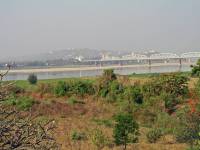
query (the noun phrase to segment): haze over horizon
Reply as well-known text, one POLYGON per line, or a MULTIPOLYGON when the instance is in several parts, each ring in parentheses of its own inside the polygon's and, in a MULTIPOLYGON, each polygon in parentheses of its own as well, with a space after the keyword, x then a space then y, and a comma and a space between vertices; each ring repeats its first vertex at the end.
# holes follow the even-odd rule
POLYGON ((176 53, 185 52, 189 50, 200 51, 200 32, 199 28, 200 24, 200 0, 194 0, 123 0, 86 0, 82 1, 78 0, 34 0, 30 1, 24 0, 0 0, 0 53, 1 51, 0 59, 18 56, 36 54, 56 50, 71 48, 90 48, 119 50, 128 49, 137 50, 154 49, 163 52, 174 52, 176 53))

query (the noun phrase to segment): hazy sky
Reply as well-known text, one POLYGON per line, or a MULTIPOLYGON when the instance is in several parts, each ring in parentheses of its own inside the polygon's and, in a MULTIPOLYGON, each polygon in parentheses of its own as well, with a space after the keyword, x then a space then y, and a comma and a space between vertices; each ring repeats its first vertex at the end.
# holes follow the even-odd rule
POLYGON ((153 49, 167 51, 187 51, 189 50, 200 51, 200 0, 0 0, 0 47, 1 57, 11 55, 11 56, 29 54, 61 49, 72 48, 87 48, 110 49, 134 49, 153 49))

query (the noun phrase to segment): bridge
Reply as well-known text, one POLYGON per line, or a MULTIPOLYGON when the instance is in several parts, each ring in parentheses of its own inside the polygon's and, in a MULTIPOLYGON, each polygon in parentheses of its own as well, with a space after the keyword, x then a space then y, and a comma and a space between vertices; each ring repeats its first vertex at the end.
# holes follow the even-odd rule
POLYGON ((190 63, 191 61, 191 59, 200 59, 200 52, 189 52, 178 55, 174 53, 156 53, 149 56, 140 54, 136 54, 128 55, 120 57, 109 57, 103 58, 99 60, 84 60, 81 62, 86 62, 98 64, 102 65, 104 63, 117 63, 121 65, 123 65, 123 63, 131 62, 144 63, 148 63, 150 65, 155 61, 163 63, 163 62, 166 63, 170 61, 175 61, 179 63, 180 63, 180 66, 183 62, 187 62, 190 63))
POLYGON ((200 58, 200 52, 190 52, 186 53, 184 53, 179 57, 184 58, 200 58))

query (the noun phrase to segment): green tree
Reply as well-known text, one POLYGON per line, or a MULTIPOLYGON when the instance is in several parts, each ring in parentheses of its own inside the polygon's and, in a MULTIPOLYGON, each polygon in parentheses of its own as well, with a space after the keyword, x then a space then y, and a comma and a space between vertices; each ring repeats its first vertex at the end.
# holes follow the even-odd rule
POLYGON ((37 82, 37 76, 35 74, 31 74, 28 76, 28 80, 30 84, 36 84, 37 82))
POLYGON ((127 144, 130 143, 134 143, 138 141, 139 130, 139 126, 135 120, 134 119, 132 115, 128 114, 118 114, 115 118, 116 123, 113 132, 114 140, 117 145, 124 145, 124 150, 126 150, 127 144))
POLYGON ((123 85, 118 82, 116 74, 115 75, 113 69, 107 69, 106 71, 105 69, 103 75, 99 78, 95 86, 96 89, 95 89, 98 96, 104 98, 109 102, 113 102, 117 100, 118 96, 123 93, 123 85))

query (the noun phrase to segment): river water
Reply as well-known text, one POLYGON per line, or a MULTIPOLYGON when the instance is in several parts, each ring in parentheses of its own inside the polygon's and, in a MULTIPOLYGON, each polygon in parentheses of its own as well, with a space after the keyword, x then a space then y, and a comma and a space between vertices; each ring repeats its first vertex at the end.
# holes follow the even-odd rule
MULTIPOLYGON (((147 73, 161 73, 170 72, 174 72, 183 71, 181 72, 187 71, 191 71, 191 69, 190 65, 184 65, 181 67, 178 65, 168 65, 170 66, 164 65, 166 66, 154 66, 150 67, 146 66, 136 67, 118 68, 114 70, 116 74, 125 75, 136 73, 136 74, 147 73)), ((101 75, 103 71, 100 67, 99 69, 91 70, 81 70, 71 71, 53 72, 46 72, 34 73, 37 75, 38 79, 52 79, 61 78, 80 77, 88 77, 101 75)), ((28 76, 31 73, 10 73, 3 79, 6 80, 27 80, 28 76)))

